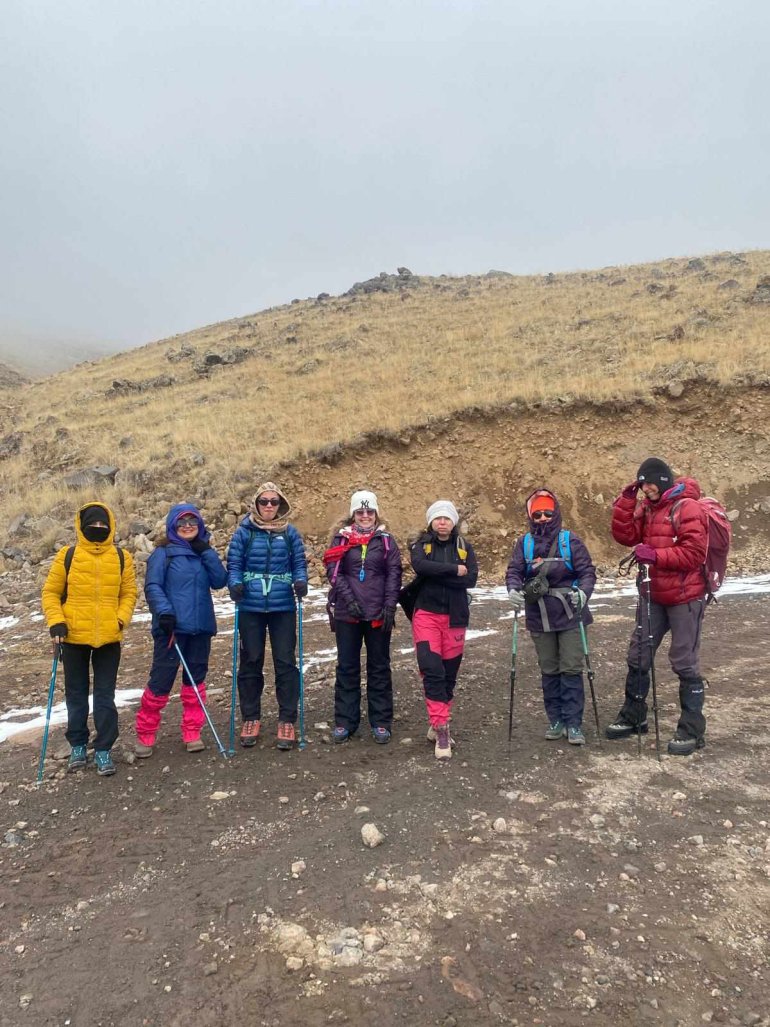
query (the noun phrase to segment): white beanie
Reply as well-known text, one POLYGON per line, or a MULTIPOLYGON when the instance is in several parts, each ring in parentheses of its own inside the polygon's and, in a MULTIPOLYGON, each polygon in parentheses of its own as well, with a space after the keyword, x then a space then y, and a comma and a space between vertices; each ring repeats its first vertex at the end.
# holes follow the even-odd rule
POLYGON ((448 517, 452 522, 453 526, 457 525, 459 518, 458 511, 452 502, 448 500, 436 500, 428 509, 426 513, 426 521, 429 526, 438 517, 448 517))
POLYGON ((365 490, 361 490, 354 493, 351 498, 350 505, 350 516, 352 517, 355 511, 359 509, 369 509, 378 514, 378 503, 376 495, 373 492, 365 490))

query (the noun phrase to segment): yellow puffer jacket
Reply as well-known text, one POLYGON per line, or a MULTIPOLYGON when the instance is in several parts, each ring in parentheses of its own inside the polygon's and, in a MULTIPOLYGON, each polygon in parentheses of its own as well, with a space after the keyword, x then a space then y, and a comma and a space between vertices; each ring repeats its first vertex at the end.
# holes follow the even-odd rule
POLYGON ((130 554, 124 550, 124 568, 121 576, 120 558, 114 542, 115 522, 113 512, 102 503, 87 503, 76 513, 75 522, 77 540, 69 573, 65 573, 65 557, 69 547, 64 547, 57 553, 42 590, 42 608, 48 627, 65 622, 68 630, 65 642, 97 648, 107 644, 121 641, 123 628, 130 622, 136 601, 137 593, 134 565, 130 554), (105 543, 89 542, 82 533, 80 515, 88 506, 101 506, 108 512, 110 533, 105 543), (67 598, 63 606, 61 601, 66 582, 67 598))

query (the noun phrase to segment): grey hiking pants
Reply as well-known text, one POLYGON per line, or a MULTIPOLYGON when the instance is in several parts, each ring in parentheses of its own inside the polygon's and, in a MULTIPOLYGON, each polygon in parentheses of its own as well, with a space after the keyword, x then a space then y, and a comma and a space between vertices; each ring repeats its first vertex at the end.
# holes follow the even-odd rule
POLYGON ((674 673, 681 678, 700 678, 699 653, 702 623, 705 603, 702 598, 684 604, 665 606, 654 602, 650 603, 650 616, 651 632, 648 628, 646 601, 642 601, 638 619, 642 631, 635 630, 630 639, 627 660, 629 667, 647 672, 650 667, 649 633, 652 634, 653 647, 656 652, 666 634, 671 631, 671 641, 669 660, 674 673))
POLYGON ((651 631, 647 629, 647 603, 643 600, 637 618, 641 631, 637 629, 631 637, 627 659, 629 667, 625 689, 625 701, 619 715, 620 720, 631 725, 645 722, 647 717, 647 697, 650 686, 650 633, 655 653, 667 633, 671 631, 670 664, 680 680, 679 695, 681 713, 678 725, 679 732, 691 737, 702 739, 705 733, 706 721, 703 714, 704 686, 699 667, 699 649, 705 601, 701 599, 673 606, 651 603, 650 614, 651 631))

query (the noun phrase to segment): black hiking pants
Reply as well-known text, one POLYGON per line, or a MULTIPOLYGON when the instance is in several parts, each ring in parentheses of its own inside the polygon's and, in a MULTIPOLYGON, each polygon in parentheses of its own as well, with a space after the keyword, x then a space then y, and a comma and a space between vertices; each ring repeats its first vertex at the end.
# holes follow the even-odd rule
POLYGON ((366 682, 368 717, 371 728, 383 727, 391 731, 393 715, 393 693, 390 660, 390 648, 391 634, 382 627, 374 628, 369 621, 352 623, 336 620, 335 629, 338 656, 335 683, 335 725, 346 727, 352 735, 359 727, 361 715, 361 645, 366 644, 366 682))
POLYGON ((118 716, 115 700, 116 682, 121 653, 120 642, 115 642, 96 648, 87 645, 71 644, 64 641, 62 646, 67 714, 67 728, 65 736, 71 746, 87 745, 89 738, 88 718, 89 710, 90 670, 93 669, 93 720, 96 731, 93 747, 97 750, 110 750, 118 737, 118 716))
POLYGON ((299 693, 299 672, 296 660, 296 620, 294 611, 279 611, 268 613, 239 611, 240 658, 237 680, 242 720, 259 720, 261 716, 261 700, 265 683, 263 672, 267 637, 269 635, 275 674, 275 685, 279 711, 279 721, 293 723, 297 720, 299 693))

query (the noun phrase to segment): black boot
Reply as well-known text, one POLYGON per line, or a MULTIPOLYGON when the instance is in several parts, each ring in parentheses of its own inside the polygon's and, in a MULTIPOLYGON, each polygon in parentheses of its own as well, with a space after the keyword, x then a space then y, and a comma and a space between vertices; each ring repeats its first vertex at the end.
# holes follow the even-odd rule
POLYGON ((704 683, 701 677, 680 677, 680 686, 679 691, 681 714, 674 737, 668 744, 668 752, 673 755, 688 755, 705 746, 705 735, 706 721, 702 712, 704 701, 704 683))
POLYGON ((650 687, 650 676, 648 671, 641 671, 637 668, 629 666, 625 686, 625 701, 615 721, 607 726, 605 734, 608 739, 618 739, 628 737, 639 732, 646 734, 648 730, 646 697, 650 687))

